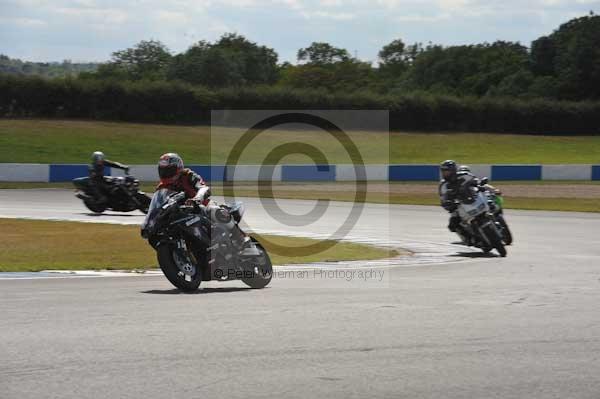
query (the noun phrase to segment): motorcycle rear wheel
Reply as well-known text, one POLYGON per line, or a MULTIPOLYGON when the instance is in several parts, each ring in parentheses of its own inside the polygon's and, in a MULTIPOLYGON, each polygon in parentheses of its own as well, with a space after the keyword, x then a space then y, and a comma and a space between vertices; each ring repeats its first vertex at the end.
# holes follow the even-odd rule
POLYGON ((256 248, 262 253, 255 258, 258 258, 253 273, 253 277, 249 278, 243 278, 242 280, 245 284, 254 289, 261 289, 267 286, 270 282, 272 278, 273 274, 273 269, 272 264, 270 258, 268 254, 262 245, 255 241, 256 248))

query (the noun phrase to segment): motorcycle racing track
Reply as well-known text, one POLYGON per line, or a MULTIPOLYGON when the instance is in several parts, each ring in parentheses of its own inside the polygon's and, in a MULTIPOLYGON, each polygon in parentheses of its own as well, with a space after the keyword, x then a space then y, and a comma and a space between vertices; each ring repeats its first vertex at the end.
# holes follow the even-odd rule
MULTIPOLYGON (((59 397, 63 398, 270 397, 519 398, 597 398, 600 393, 600 214, 509 211, 507 217, 517 242, 509 248, 508 258, 482 257, 479 253, 448 244, 456 239, 444 228, 448 217, 437 207, 367 205, 350 238, 403 246, 417 252, 416 256, 385 267, 386 284, 365 289, 341 279, 275 279, 265 290, 249 290, 240 282, 206 284, 197 295, 178 294, 163 276, 0 280, 0 390, 2 398, 59 397)), ((71 192, 56 190, 0 190, 0 217, 25 217, 139 224, 141 216, 89 216, 71 192)), ((266 231, 300 235, 302 227, 286 227, 269 220, 256 199, 247 199, 246 220, 266 231)), ((334 203, 313 229, 321 235, 335 227, 350 204, 334 203)), ((299 214, 312 207, 303 201, 281 201, 282 207, 299 214)))

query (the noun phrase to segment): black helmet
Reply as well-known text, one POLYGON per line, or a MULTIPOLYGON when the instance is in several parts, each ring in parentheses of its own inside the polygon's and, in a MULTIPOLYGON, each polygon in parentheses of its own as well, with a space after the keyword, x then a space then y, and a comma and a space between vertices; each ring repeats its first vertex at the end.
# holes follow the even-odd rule
POLYGON ((440 169, 442 176, 445 180, 451 179, 456 176, 457 171, 458 167, 456 162, 452 160, 446 160, 440 165, 440 169))
POLYGON ((183 171, 184 166, 182 158, 178 154, 174 153, 166 153, 160 157, 158 165, 158 172, 161 182, 166 183, 172 182, 178 178, 180 173, 183 171))

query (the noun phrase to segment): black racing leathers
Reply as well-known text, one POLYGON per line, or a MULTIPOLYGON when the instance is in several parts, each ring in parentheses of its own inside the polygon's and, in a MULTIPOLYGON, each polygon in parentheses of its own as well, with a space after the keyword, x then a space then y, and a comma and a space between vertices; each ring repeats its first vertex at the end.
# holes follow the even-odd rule
POLYGON ((479 180, 473 175, 469 173, 458 173, 453 179, 447 180, 443 180, 440 182, 439 191, 441 206, 448 211, 451 215, 449 222, 448 229, 452 232, 456 232, 467 244, 471 244, 471 236, 461 225, 461 220, 456 211, 457 207, 456 203, 462 192, 472 186, 479 186, 479 180))
POLYGON ((104 176, 105 167, 110 167, 127 171, 130 170, 128 166, 120 163, 108 160, 104 160, 104 161, 91 164, 89 168, 89 187, 98 203, 105 202, 107 199, 105 194, 107 190, 107 185, 104 176))

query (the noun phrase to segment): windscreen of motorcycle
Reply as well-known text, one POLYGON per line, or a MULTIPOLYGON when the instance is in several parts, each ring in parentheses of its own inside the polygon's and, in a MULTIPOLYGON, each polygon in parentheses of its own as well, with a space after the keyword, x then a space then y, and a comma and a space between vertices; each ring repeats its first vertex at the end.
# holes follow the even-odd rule
POLYGON ((151 201, 148 212, 144 221, 141 226, 142 230, 151 229, 155 221, 156 216, 158 215, 163 205, 165 205, 173 192, 169 189, 163 188, 164 189, 157 190, 154 194, 151 201))
POLYGON ((484 212, 489 212, 489 207, 487 203, 487 199, 482 193, 478 193, 474 198, 474 201, 470 203, 460 203, 459 208, 458 206, 459 216, 464 220, 468 220, 475 217, 484 212))

